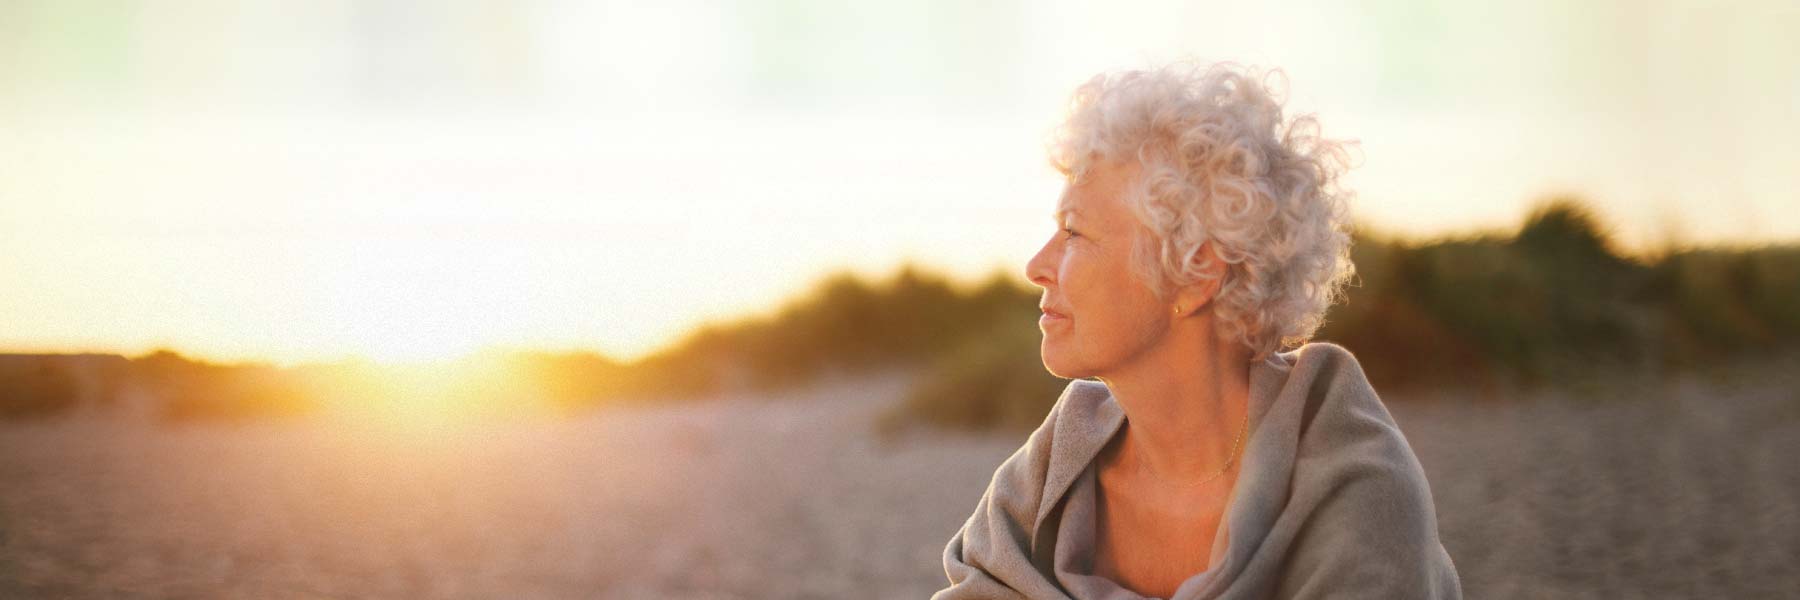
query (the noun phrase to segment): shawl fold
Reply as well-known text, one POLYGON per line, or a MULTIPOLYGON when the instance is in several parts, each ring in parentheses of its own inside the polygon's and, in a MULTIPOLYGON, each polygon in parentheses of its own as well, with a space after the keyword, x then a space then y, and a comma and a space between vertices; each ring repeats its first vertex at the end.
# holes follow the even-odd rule
MULTIPOLYGON (((1422 466, 1350 351, 1334 344, 1315 342, 1252 364, 1249 406, 1252 430, 1224 518, 1230 533, 1223 560, 1184 581, 1171 599, 1367 597, 1394 598, 1461 598, 1461 587, 1455 568, 1439 539, 1434 505, 1422 466)), ((1127 418, 1104 384, 1075 379, 1068 385, 1043 422, 997 470, 970 518, 951 538, 942 557, 950 585, 933 596, 934 600, 1071 598, 1071 592, 1056 564, 1059 507, 1073 485, 1127 418)))

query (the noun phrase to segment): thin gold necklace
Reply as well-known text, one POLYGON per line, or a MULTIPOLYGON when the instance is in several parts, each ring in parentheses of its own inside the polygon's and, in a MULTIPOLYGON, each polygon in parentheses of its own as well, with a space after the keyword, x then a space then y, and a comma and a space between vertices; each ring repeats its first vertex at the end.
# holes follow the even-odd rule
POLYGON ((1223 467, 1217 472, 1197 482, 1186 483, 1180 485, 1187 486, 1195 486, 1202 485, 1220 477, 1230 470, 1236 460, 1238 453, 1242 446, 1244 436, 1247 431, 1248 415, 1248 407, 1246 407, 1243 423, 1233 445, 1231 454, 1228 457, 1223 467))

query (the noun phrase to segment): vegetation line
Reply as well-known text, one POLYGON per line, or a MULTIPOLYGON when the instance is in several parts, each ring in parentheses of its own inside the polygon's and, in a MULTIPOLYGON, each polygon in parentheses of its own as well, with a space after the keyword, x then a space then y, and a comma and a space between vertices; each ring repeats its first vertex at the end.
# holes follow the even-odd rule
MULTIPOLYGON (((538 412, 568 413, 611 404, 700 398, 731 391, 780 389, 804 383, 826 372, 914 366, 925 373, 909 398, 885 423, 893 428, 919 422, 966 428, 1028 428, 1036 425, 1063 385, 1037 363, 1036 290, 1008 271, 971 286, 954 284, 945 276, 910 266, 879 282, 848 274, 833 275, 771 315, 705 326, 660 352, 626 364, 592 353, 513 353, 479 356, 428 371, 362 363, 290 367, 207 364, 164 351, 130 359, 105 355, 0 355, 0 418, 28 418, 87 411, 136 411, 173 421, 297 416, 344 408, 419 410, 419 395, 430 396, 426 409, 480 416, 538 412)), ((1561 381, 1600 368, 1671 372, 1794 347, 1800 336, 1800 244, 1744 248, 1666 248, 1635 258, 1618 252, 1596 215, 1577 200, 1557 199, 1538 207, 1515 232, 1413 242, 1358 231, 1352 252, 1358 276, 1317 337, 1351 348, 1379 390, 1447 384, 1499 389, 1561 381)))

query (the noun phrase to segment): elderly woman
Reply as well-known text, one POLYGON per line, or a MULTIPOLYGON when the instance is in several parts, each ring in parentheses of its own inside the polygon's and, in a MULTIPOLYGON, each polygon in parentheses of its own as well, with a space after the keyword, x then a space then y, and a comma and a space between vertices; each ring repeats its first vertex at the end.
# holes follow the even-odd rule
POLYGON ((1030 281, 1043 288, 1041 360, 1050 373, 1073 380, 1036 431, 997 471, 974 513, 949 542, 943 557, 950 585, 934 598, 1460 598, 1459 577, 1438 536, 1432 498, 1421 466, 1350 351, 1328 343, 1305 343, 1351 274, 1346 198, 1334 182, 1346 163, 1341 145, 1318 138, 1316 121, 1306 116, 1286 123, 1262 76, 1228 65, 1103 75, 1080 87, 1051 155, 1069 181, 1054 215, 1059 229, 1025 268, 1030 281))

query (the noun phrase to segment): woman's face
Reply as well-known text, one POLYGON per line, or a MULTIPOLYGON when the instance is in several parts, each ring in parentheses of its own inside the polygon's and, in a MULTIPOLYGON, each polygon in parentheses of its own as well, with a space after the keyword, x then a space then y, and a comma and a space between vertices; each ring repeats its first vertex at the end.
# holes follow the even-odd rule
POLYGON ((1126 204, 1126 191, 1139 174, 1137 163, 1103 163, 1090 167, 1085 178, 1066 187, 1056 214, 1059 230, 1027 264, 1028 279, 1045 290, 1040 305, 1044 313, 1039 322, 1042 333, 1041 356, 1047 370, 1064 378, 1103 377, 1155 347, 1168 333, 1174 306, 1165 306, 1137 274, 1131 263, 1131 250, 1139 235, 1150 235, 1126 204))

